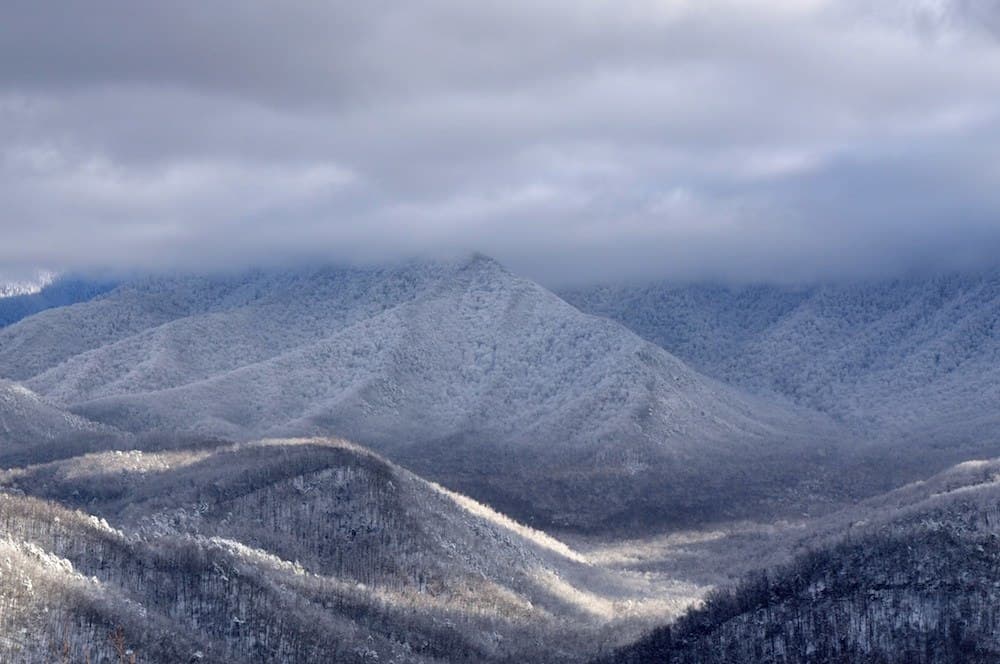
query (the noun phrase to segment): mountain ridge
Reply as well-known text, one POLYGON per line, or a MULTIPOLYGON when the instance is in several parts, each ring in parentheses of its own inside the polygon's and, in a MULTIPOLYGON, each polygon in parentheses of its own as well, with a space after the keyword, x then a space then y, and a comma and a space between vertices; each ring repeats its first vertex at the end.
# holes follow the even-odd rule
POLYGON ((810 408, 823 411, 869 436, 927 438, 942 442, 945 428, 966 437, 988 435, 997 418, 976 424, 975 420, 994 411, 990 406, 1000 395, 1000 376, 996 368, 1000 353, 1000 270, 792 288, 763 285, 727 287, 656 282, 623 286, 604 286, 562 291, 563 297, 583 310, 617 320, 647 339, 678 355, 703 373, 761 394, 780 394, 810 408))
MULTIPOLYGON (((421 463, 420 472, 446 483, 463 474, 462 489, 477 495, 476 483, 468 480, 481 469, 530 452, 544 469, 569 468, 564 489, 582 495, 589 474, 608 475, 607 493, 634 495, 666 472, 687 472, 692 483, 718 460, 745 459, 759 467, 758 452, 797 459, 811 457, 837 437, 828 421, 792 406, 747 395, 694 372, 680 360, 608 319, 587 315, 531 281, 513 275, 495 261, 480 255, 464 261, 419 263, 384 269, 317 269, 298 272, 252 272, 239 276, 147 279, 125 284, 93 301, 42 313, 0 331, 0 375, 11 376, 76 413, 135 432, 163 429, 244 439, 264 436, 337 434, 421 463), (476 446, 480 461, 450 453, 444 440, 476 446), (430 459, 417 453, 433 443, 441 453, 430 459)), ((516 463, 504 471, 512 503, 531 498, 533 480, 516 463)), ((568 514, 569 494, 560 500, 553 493, 544 512, 568 514)), ((618 509, 632 499, 623 497, 606 502, 618 509)))

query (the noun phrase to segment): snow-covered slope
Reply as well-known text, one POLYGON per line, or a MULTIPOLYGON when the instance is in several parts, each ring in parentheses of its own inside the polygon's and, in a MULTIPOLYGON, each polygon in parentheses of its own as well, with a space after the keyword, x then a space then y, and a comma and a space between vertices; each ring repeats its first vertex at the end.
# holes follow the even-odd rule
POLYGON ((956 275, 792 289, 766 286, 735 288, 657 284, 629 287, 602 287, 562 293, 565 298, 586 311, 614 318, 709 375, 760 392, 777 392, 866 429, 894 435, 973 438, 992 435, 1000 418, 1000 325, 1000 272, 978 275, 956 275))
POLYGON ((0 555, 11 555, 22 575, 0 567, 1 624, 15 640, 0 640, 0 660, 51 662, 51 653, 32 653, 41 644, 71 642, 74 661, 84 658, 80 648, 106 644, 106 633, 121 625, 143 661, 184 662, 197 649, 212 662, 576 662, 597 651, 602 626, 631 617, 669 616, 674 598, 647 604, 630 577, 599 568, 564 543, 426 481, 351 443, 326 439, 260 441, 149 453, 135 451, 94 454, 0 473, 0 519, 7 526, 0 540, 0 555), (35 590, 24 591, 22 578, 33 570, 23 558, 33 558, 67 574, 30 574, 35 590), (85 580, 91 585, 69 594, 64 584, 85 580), (177 643, 188 649, 178 660, 177 643))
POLYGON ((399 454, 433 477, 461 479, 461 487, 476 494, 484 482, 498 481, 512 501, 524 500, 543 477, 550 479, 549 513, 621 510, 614 484, 644 485, 630 479, 643 474, 663 484, 663 463, 698 476, 694 466, 719 460, 759 459, 822 425, 784 407, 749 398, 695 372, 668 353, 607 319, 586 315, 538 285, 510 274, 496 262, 478 255, 467 261, 422 263, 377 270, 324 269, 289 273, 254 273, 237 277, 154 279, 128 284, 92 302, 45 312, 0 331, 0 374, 20 379, 37 392, 88 417, 131 430, 195 431, 245 439, 261 435, 334 433, 399 454), (578 493, 598 474, 605 479, 609 496, 591 496, 593 506, 571 505, 561 481, 578 493))
POLYGON ((20 384, 0 379, 0 467, 59 458, 94 449, 112 449, 127 441, 129 437, 108 426, 96 423, 55 406, 20 384))
POLYGON ((19 384, 0 379, 0 444, 5 445, 45 442, 79 433, 92 433, 102 430, 101 426, 60 409, 46 402, 35 393, 19 384))
POLYGON ((28 379, 66 360, 96 349, 120 359, 116 362, 81 364, 82 359, 103 359, 100 354, 76 359, 75 370, 93 373, 98 383, 141 377, 159 386, 180 383, 269 358, 300 345, 321 339, 342 327, 415 299, 454 272, 454 264, 416 263, 395 268, 369 269, 305 269, 293 271, 257 271, 233 275, 153 277, 126 282, 112 292, 88 302, 41 313, 0 332, 0 375, 18 380, 28 379), (158 383, 158 373, 177 372, 158 383))
POLYGON ((122 421, 134 427, 196 428, 213 433, 243 436, 334 427, 351 436, 375 443, 445 437, 469 431, 526 442, 570 440, 591 444, 644 418, 650 435, 678 443, 722 438, 731 432, 768 433, 757 414, 733 392, 692 372, 679 361, 609 321, 586 316, 537 285, 509 274, 495 263, 484 259, 448 268, 446 274, 418 275, 422 288, 372 300, 363 295, 357 303, 333 289, 307 303, 295 292, 287 293, 287 311, 275 311, 269 302, 188 316, 83 353, 26 381, 54 401, 108 417, 117 409, 149 411, 149 421, 122 421))

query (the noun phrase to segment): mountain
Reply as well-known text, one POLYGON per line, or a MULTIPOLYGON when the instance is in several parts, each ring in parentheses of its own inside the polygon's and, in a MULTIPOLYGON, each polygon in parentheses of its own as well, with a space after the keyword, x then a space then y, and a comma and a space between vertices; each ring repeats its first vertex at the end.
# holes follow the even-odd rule
POLYGON ((111 449, 127 441, 128 437, 110 427, 93 422, 52 405, 28 389, 16 383, 0 379, 0 466, 8 466, 57 458, 92 449, 111 449))
POLYGON ((413 263, 379 270, 322 268, 209 277, 162 277, 130 282, 95 300, 41 313, 0 331, 0 374, 20 381, 46 398, 85 417, 131 431, 186 431, 244 440, 262 436, 336 434, 376 448, 422 473, 526 518, 575 527, 605 527, 637 520, 696 519, 709 512, 736 513, 764 500, 779 502, 811 474, 838 433, 826 420, 786 404, 753 397, 698 374, 675 357, 611 321, 583 313, 535 283, 512 275, 492 259, 478 255, 467 261, 413 263), (720 490, 745 486, 747 495, 720 501, 720 490))
POLYGON ((0 544, 0 598, 1 658, 9 662, 116 661, 116 643, 144 662, 244 662, 248 661, 343 662, 577 662, 599 650, 605 627, 622 630, 624 620, 642 611, 632 581, 595 566, 565 544, 418 477, 357 446, 339 440, 309 439, 226 444, 204 443, 170 451, 97 453, 0 473, 0 521, 5 525, 0 544))
POLYGON ((16 288, 10 285, 6 290, 0 285, 0 328, 7 326, 36 313, 52 308, 70 305, 92 299, 114 288, 114 283, 108 280, 97 280, 66 276, 59 276, 51 280, 27 287, 16 288))
POLYGON ((710 376, 761 394, 778 394, 830 415, 870 437, 876 435, 889 439, 909 438, 941 444, 993 441, 1000 416, 994 407, 1000 394, 1000 271, 790 288, 763 285, 732 287, 659 283, 577 289, 560 294, 582 310, 616 320, 710 376))
POLYGON ((1000 460, 968 462, 937 476, 868 501, 813 526, 798 542, 810 544, 809 550, 780 565, 753 573, 737 586, 712 593, 703 607, 693 610, 672 625, 658 629, 640 641, 600 660, 601 664, 628 664, 646 662, 706 664, 728 662, 865 662, 947 664, 953 662, 993 662, 1000 658, 1000 531, 1000 460))
POLYGON ((205 661, 577 662, 603 656, 605 662, 994 661, 1000 654, 998 523, 1000 461, 967 462, 926 480, 900 485, 995 444, 993 318, 1000 281, 988 275, 793 289, 648 286, 554 294, 480 255, 469 259, 363 269, 324 267, 134 279, 89 300, 36 313, 0 331, 0 524, 0 661, 205 661))

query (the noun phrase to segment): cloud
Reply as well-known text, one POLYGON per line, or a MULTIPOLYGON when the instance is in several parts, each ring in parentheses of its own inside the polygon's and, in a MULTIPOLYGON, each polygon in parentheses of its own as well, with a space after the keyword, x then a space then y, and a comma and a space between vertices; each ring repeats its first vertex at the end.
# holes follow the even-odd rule
POLYGON ((0 267, 9 272, 44 267, 194 268, 304 259, 371 261, 413 254, 481 250, 549 283, 638 276, 793 280, 891 273, 910 269, 978 266, 993 261, 1000 242, 1000 53, 1000 12, 987 0, 837 0, 558 0, 554 2, 427 0, 355 3, 188 1, 136 5, 119 0, 50 4, 11 0, 0 11, 0 267))

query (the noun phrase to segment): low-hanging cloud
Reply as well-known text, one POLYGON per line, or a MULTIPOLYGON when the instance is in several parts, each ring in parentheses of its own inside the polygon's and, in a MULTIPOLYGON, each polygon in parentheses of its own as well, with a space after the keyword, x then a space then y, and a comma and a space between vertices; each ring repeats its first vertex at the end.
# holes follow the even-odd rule
POLYGON ((11 0, 0 11, 0 269, 199 268, 289 260, 371 261, 438 252, 483 251, 549 283, 630 277, 796 280, 986 265, 1000 250, 1000 27, 1000 10, 989 0, 742 0, 628 0, 340 2, 70 2, 54 4, 11 0))

